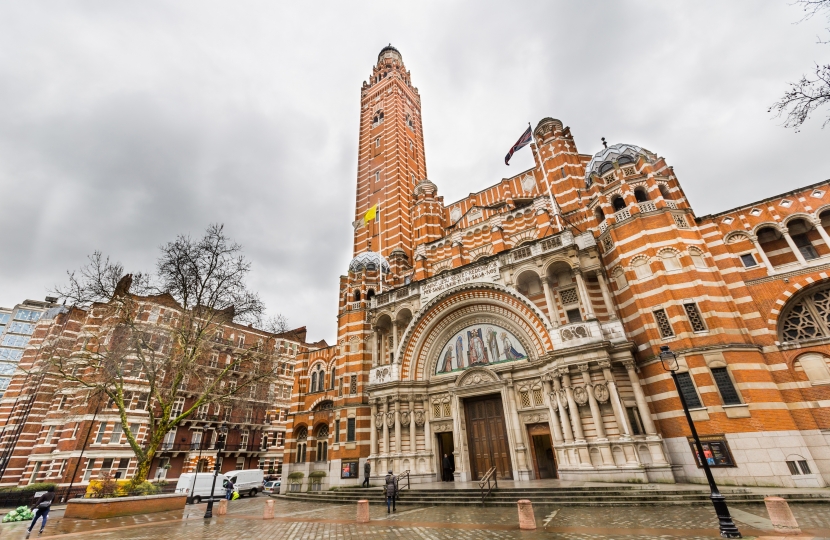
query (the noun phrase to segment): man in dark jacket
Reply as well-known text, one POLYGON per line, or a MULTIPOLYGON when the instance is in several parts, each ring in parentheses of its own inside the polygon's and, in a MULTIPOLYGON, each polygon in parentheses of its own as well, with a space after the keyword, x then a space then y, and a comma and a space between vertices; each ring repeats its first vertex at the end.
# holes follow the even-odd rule
POLYGON ((369 481, 370 477, 371 469, 370 461, 367 459, 364 465, 364 481, 362 484, 363 487, 369 487, 369 481))
POLYGON ((35 515, 30 525, 27 529, 26 539, 28 538, 38 519, 42 516, 43 518, 39 534, 43 532, 47 521, 47 517, 54 497, 54 486, 50 486, 48 490, 37 498, 34 502, 31 508, 36 511, 35 515))
POLYGON ((450 459, 447 454, 444 454, 442 461, 443 475, 442 481, 450 481, 452 474, 452 463, 450 459))
POLYGON ((390 505, 391 507, 391 511, 396 511, 395 502, 396 504, 396 497, 398 489, 398 480, 394 475, 392 470, 389 470, 385 480, 385 486, 387 505, 387 513, 390 513, 390 505))

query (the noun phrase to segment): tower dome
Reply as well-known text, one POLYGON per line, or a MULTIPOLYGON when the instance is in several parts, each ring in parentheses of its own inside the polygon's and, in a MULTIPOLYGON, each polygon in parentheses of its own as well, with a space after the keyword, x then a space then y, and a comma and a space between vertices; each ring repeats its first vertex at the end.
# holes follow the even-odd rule
POLYGON ((652 162, 656 159, 656 155, 652 152, 636 145, 624 143, 619 143, 608 146, 593 156, 586 167, 585 172, 585 177, 586 187, 590 187, 593 182, 592 177, 600 177, 609 171, 612 170, 615 162, 619 165, 636 162, 638 156, 643 156, 647 161, 652 162))
POLYGON ((358 254, 349 264, 349 272, 376 271, 380 262, 382 268, 384 273, 390 273, 390 266, 387 260, 383 256, 376 252, 370 251, 358 254))
POLYGON ((402 63, 402 56, 398 49, 391 45, 391 43, 380 50, 378 57, 378 63, 380 63, 383 59, 388 58, 397 59, 398 62, 402 63))

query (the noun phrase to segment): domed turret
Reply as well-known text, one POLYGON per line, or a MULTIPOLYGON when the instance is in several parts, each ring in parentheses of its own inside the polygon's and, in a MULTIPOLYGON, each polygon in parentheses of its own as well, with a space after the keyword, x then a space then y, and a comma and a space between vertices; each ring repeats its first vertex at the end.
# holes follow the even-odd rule
POLYGON ((390 44, 383 48, 380 52, 378 56, 378 64, 385 59, 392 59, 397 61, 402 64, 402 56, 400 52, 390 44))
POLYGON ((586 167, 585 178, 586 187, 590 187, 595 182, 594 178, 600 178, 605 174, 613 169, 615 161, 620 166, 631 163, 635 163, 639 156, 644 157, 647 161, 652 162, 656 159, 656 155, 648 150, 632 144, 618 143, 607 147, 593 156, 586 167))
POLYGON ((383 256, 376 252, 370 251, 369 251, 356 255, 349 264, 349 271, 358 273, 364 271, 377 271, 378 265, 380 263, 383 269, 383 273, 388 274, 390 271, 390 266, 388 262, 383 256))

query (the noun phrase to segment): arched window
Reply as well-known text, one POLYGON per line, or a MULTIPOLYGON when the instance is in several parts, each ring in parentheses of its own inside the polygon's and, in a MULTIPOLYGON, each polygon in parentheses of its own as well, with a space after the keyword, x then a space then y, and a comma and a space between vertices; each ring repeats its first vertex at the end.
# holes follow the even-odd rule
POLYGON ((796 342, 830 337, 830 285, 825 284, 821 287, 810 289, 790 302, 784 309, 779 324, 780 342, 796 342))
POLYGON ((664 184, 658 184, 658 188, 662 197, 667 200, 671 200, 672 198, 669 192, 669 191, 668 187, 664 184))
POLYGON ((336 368, 334 365, 331 369, 330 380, 329 389, 334 390, 336 374, 336 368))
POLYGON ((369 300, 375 296, 375 292, 374 289, 369 289, 367 292, 366 296, 367 300, 369 300))
POLYGON ((614 271, 613 278, 616 284, 618 290, 622 290, 628 286, 628 283, 625 274, 624 270, 619 267, 614 271))
POLYGON ((677 271, 682 269, 682 266, 679 260, 677 252, 670 250, 665 250, 660 253, 660 257, 666 271, 669 272, 677 271))
POLYGON ((361 300, 361 295, 360 290, 355 290, 354 293, 354 301, 357 302, 361 300))
POLYGON ((615 212, 623 209, 626 208, 626 204, 621 196, 617 195, 612 200, 612 205, 615 212))
POLYGON ((689 253, 695 267, 697 268, 704 269, 708 268, 702 252, 696 249, 690 249, 689 253))
POLYGON ((635 198, 638 203, 641 202, 645 202, 649 200, 648 197, 646 190, 644 187, 639 187, 634 190, 634 192, 635 198))
POLYGON ((329 433, 329 429, 327 424, 323 424, 318 427, 316 437, 316 461, 327 461, 327 441, 329 433))
POLYGON ((799 357, 797 361, 800 365, 808 379, 813 384, 830 384, 830 358, 818 353, 810 353, 799 357))
POLYGON ((605 216, 603 211, 602 211, 601 207, 597 206, 594 211, 597 221, 601 223, 605 220, 605 216))
POLYGON ((312 372, 311 383, 310 392, 313 393, 317 391, 317 374, 315 371, 313 374, 312 372))
POLYGON ((631 263, 631 265, 637 278, 640 279, 646 278, 652 275, 651 269, 647 259, 645 258, 639 258, 631 263))
POLYGON ((305 462, 306 458, 307 430, 307 428, 301 426, 301 427, 297 429, 297 442, 296 463, 301 463, 305 462))

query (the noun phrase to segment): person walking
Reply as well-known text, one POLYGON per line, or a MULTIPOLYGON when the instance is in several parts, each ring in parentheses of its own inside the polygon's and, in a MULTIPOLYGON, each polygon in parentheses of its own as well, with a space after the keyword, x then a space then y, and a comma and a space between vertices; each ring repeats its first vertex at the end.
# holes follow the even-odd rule
POLYGON ((449 481, 452 475, 452 464, 447 454, 445 453, 442 460, 443 476, 442 481, 446 482, 449 481))
POLYGON ((398 480, 394 475, 392 470, 389 470, 385 480, 385 486, 387 506, 387 513, 390 513, 390 506, 392 511, 396 511, 396 499, 398 488, 398 480))
POLYGON ((368 488, 369 486, 369 481, 370 477, 371 469, 370 461, 367 459, 364 465, 364 482, 362 483, 362 487, 364 487, 368 488))
POLYGON ((28 538, 38 519, 42 516, 42 524, 38 534, 42 533, 46 524, 48 515, 54 496, 54 486, 50 486, 47 491, 38 497, 34 502, 31 508, 37 511, 30 525, 27 529, 26 538, 28 538))
POLYGON ((231 501, 234 492, 235 486, 233 482, 229 479, 227 480, 226 489, 227 487, 226 492, 225 498, 229 501, 231 501))

